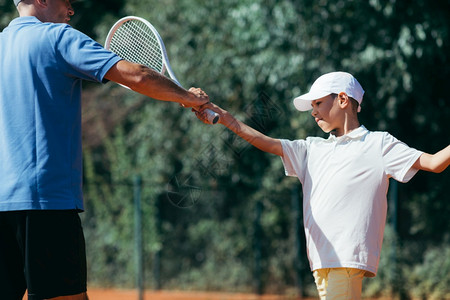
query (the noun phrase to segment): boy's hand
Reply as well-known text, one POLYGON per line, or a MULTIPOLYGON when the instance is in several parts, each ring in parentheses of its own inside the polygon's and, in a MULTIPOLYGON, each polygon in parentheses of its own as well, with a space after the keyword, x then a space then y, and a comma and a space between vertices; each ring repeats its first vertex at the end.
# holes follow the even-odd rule
POLYGON ((219 114, 220 120, 219 118, 219 123, 223 116, 223 110, 219 107, 216 105, 210 102, 207 103, 202 105, 201 106, 192 108, 192 110, 195 114, 199 120, 206 124, 211 124, 208 119, 208 116, 205 110, 208 109, 215 112, 219 114))

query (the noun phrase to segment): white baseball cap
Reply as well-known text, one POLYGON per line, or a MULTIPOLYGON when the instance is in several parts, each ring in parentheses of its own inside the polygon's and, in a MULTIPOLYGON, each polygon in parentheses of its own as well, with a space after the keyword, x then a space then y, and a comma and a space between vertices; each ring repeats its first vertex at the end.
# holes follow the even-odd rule
POLYGON ((364 91, 358 81, 351 74, 344 72, 332 72, 320 76, 313 84, 309 92, 300 96, 295 98, 293 102, 296 109, 300 111, 307 111, 312 109, 311 102, 331 94, 338 94, 341 92, 345 92, 350 97, 354 99, 359 103, 358 112, 361 110, 361 103, 363 99, 364 91))

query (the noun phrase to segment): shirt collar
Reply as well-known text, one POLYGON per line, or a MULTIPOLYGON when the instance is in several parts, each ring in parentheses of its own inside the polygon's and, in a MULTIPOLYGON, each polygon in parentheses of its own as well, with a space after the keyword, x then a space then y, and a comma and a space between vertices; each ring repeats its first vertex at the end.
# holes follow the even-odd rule
POLYGON ((22 17, 18 17, 14 19, 10 22, 10 25, 22 24, 29 23, 41 23, 41 21, 34 16, 26 16, 22 17))
POLYGON ((368 131, 364 125, 362 125, 354 130, 353 130, 349 133, 345 135, 338 137, 330 133, 328 140, 332 142, 344 140, 357 139, 359 139, 368 133, 368 131))

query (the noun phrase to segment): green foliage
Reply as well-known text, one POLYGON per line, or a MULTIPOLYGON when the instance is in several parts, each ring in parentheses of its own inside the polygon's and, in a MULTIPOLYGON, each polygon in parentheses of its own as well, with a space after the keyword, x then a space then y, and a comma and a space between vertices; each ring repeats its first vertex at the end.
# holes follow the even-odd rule
POLYGON ((182 264, 176 263, 175 270, 178 274, 171 277, 175 280, 167 282, 167 288, 194 290, 221 290, 225 286, 234 290, 248 291, 249 287, 248 283, 251 282, 251 274, 248 262, 245 258, 249 256, 247 242, 249 237, 243 236, 239 228, 232 219, 221 222, 214 220, 206 219, 190 225, 186 232, 186 241, 190 246, 185 248, 197 249, 193 252, 189 251, 180 253, 186 257, 180 257, 182 264), (180 270, 193 270, 190 272, 180 272, 180 270))
POLYGON ((432 247, 425 252, 423 262, 415 266, 409 281, 410 290, 412 291, 413 295, 419 298, 438 299, 450 299, 450 279, 448 275, 450 272, 450 245, 447 243, 437 247, 432 247))
POLYGON ((402 278, 404 269, 400 267, 405 265, 398 263, 403 257, 403 253, 400 252, 399 242, 395 232, 392 226, 387 225, 384 232, 383 246, 378 269, 377 276, 373 278, 365 278, 363 284, 363 294, 367 296, 374 296, 389 297, 398 293, 401 286, 398 279, 402 278))
POLYGON ((6 27, 13 18, 18 17, 18 13, 16 9, 12 0, 0 0, 0 33, 6 27))
POLYGON ((367 296, 380 296, 384 297, 407 296, 417 299, 448 299, 450 295, 450 279, 448 275, 450 271, 450 248, 446 238, 442 244, 435 246, 428 241, 425 244, 423 240, 410 241, 401 243, 396 236, 392 226, 387 226, 385 232, 382 253, 379 266, 379 270, 375 278, 366 278, 364 281, 364 294, 367 296))
MULTIPOLYGON (((173 68, 179 80, 187 87, 191 85, 203 87, 214 101, 254 127, 271 136, 292 139, 323 134, 316 127, 309 115, 296 112, 290 103, 293 97, 306 91, 314 79, 324 72, 343 69, 354 74, 367 90, 361 116, 362 123, 372 130, 387 130, 412 146, 432 153, 445 146, 449 115, 444 81, 448 76, 448 13, 443 2, 417 1, 406 7, 401 1, 209 1, 179 0, 145 4, 138 1, 126 1, 122 13, 144 17, 154 24, 164 39, 173 68)), ((174 288, 249 291, 255 288, 255 270, 261 270, 260 279, 266 291, 284 292, 293 289, 296 275, 292 265, 295 257, 291 191, 298 181, 284 177, 280 159, 253 149, 220 126, 207 126, 197 122, 190 113, 171 104, 149 103, 130 92, 119 92, 114 88, 112 92, 106 90, 103 97, 120 94, 114 99, 108 99, 107 107, 131 97, 143 106, 122 115, 117 124, 122 131, 108 131, 111 137, 91 149, 92 153, 114 153, 114 159, 97 154, 94 164, 96 176, 109 179, 117 161, 124 168, 113 172, 121 175, 120 180, 128 182, 134 173, 143 174, 148 188, 152 190, 147 199, 146 254, 147 283, 154 286, 153 255, 161 248, 161 276, 165 287, 174 288), (161 220, 160 228, 150 221, 155 214, 155 200, 161 220), (258 227, 256 221, 256 203, 261 203, 263 208, 258 227), (109 140, 123 139, 116 147, 108 147, 109 140), (260 239, 256 244, 255 233, 260 239)), ((398 281, 411 278, 411 266, 418 265, 426 243, 439 244, 448 229, 445 183, 449 180, 448 171, 440 175, 418 174, 410 184, 399 186, 399 224, 397 233, 390 232, 388 226, 378 277, 367 280, 366 296, 398 293, 398 281), (420 237, 420 243, 411 242, 420 237), (397 261, 393 270, 393 258, 397 261)), ((306 290, 314 290, 303 249, 302 272, 306 290)), ((111 263, 124 267, 117 252, 111 263)), ((103 282, 107 279, 91 275, 91 280, 103 282)), ((114 232, 119 224, 115 222, 107 228, 114 232)), ((103 33, 108 26, 103 23, 98 25, 103 33)), ((127 269, 132 270, 133 261, 128 259, 127 269)), ((424 288, 429 294, 436 291, 424 288)))

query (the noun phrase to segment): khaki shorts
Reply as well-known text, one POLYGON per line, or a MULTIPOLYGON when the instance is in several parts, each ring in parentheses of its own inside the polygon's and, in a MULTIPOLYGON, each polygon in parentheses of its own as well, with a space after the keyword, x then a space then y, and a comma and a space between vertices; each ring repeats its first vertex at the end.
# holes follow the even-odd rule
POLYGON ((362 282, 364 277, 365 271, 363 270, 351 268, 326 268, 324 269, 319 269, 314 271, 313 274, 319 295, 321 300, 338 300, 357 299, 361 299, 362 289, 362 282))

